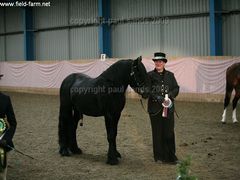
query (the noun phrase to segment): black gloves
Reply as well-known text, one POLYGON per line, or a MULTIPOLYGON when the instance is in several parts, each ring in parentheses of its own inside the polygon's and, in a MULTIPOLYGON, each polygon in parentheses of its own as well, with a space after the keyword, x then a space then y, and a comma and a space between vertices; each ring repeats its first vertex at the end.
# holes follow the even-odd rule
POLYGON ((150 96, 146 93, 144 93, 140 96, 142 96, 142 98, 146 99, 150 96))
POLYGON ((157 96, 156 98, 158 102, 158 103, 162 104, 164 101, 164 97, 162 96, 157 96))

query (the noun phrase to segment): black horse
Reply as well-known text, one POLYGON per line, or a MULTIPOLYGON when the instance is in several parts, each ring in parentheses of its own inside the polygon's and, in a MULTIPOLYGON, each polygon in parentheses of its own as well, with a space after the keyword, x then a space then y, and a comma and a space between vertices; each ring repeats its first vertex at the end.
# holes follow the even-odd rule
POLYGON ((90 78, 89 76, 79 73, 75 73, 68 76, 62 82, 60 89, 60 102, 59 125, 59 133, 58 131, 60 149, 59 153, 63 156, 69 156, 71 153, 76 154, 82 154, 82 150, 78 147, 76 139, 76 131, 79 120, 83 118, 83 114, 90 116, 104 116, 108 142, 109 144, 107 163, 113 165, 118 164, 118 160, 121 156, 117 149, 116 144, 117 128, 119 119, 122 111, 125 105, 125 92, 129 84, 138 94, 144 94, 144 86, 147 81, 147 73, 145 68, 141 61, 141 56, 135 60, 120 60, 112 65, 97 78, 90 78))
POLYGON ((231 96, 233 89, 235 90, 235 96, 232 102, 233 111, 232 116, 233 123, 237 123, 238 121, 236 117, 236 109, 237 103, 240 97, 240 63, 236 63, 227 68, 226 75, 226 90, 224 104, 224 109, 221 122, 224 123, 226 123, 226 109, 229 104, 231 96))

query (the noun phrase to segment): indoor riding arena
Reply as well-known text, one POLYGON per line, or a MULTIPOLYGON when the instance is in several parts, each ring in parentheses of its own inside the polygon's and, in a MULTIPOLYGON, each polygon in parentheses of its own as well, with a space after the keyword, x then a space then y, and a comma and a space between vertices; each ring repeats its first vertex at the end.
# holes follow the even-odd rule
MULTIPOLYGON (((53 0, 25 1, 5 0, 0 2, 0 119, 7 122, 0 124, 0 179, 15 180, 63 180, 67 179, 76 180, 96 179, 117 180, 184 180, 189 178, 203 180, 240 180, 240 112, 236 102, 240 94, 240 59, 240 0, 122 0, 53 0), (146 90, 151 80, 148 77, 150 71, 157 70, 156 59, 165 65, 165 71, 173 72, 180 90, 174 101, 174 127, 177 163, 172 164, 154 160, 153 150, 152 129, 148 109, 148 102, 152 94, 146 90), (105 112, 105 102, 111 102, 109 109, 117 109, 120 100, 114 97, 127 97, 118 123, 116 142, 112 141, 113 128, 107 129, 107 122, 115 111, 105 112), (14 146, 3 140, 12 127, 8 109, 1 108, 5 106, 5 95, 9 96, 17 123, 16 129, 12 139, 14 146), (71 150, 74 139, 72 132, 73 122, 76 127, 76 140, 81 153, 71 150), (65 93, 64 82, 69 79, 65 77, 77 77, 65 93), (112 157, 112 146, 118 161, 109 161, 112 157), (229 106, 226 102, 230 95, 225 89, 232 91, 229 106), (156 56, 156 52, 165 55, 164 60, 156 56), (98 106, 104 109, 104 116, 97 110, 98 106), (63 122, 60 118, 69 116, 69 121, 63 122), (116 89, 116 84, 123 85, 124 89, 116 89), (70 110, 66 103, 68 97, 71 106, 70 110), (7 127, 1 135, 2 125, 7 127), (100 86, 93 82, 103 82, 100 86), (83 121, 78 121, 83 113, 83 121), (81 80, 80 76, 90 80, 81 80), (225 87, 233 83, 230 89, 225 87), (87 82, 83 88, 82 82, 87 82), (11 147, 9 152, 5 147, 11 147), (232 100, 235 104, 233 111, 232 100), (89 110, 88 113, 80 108, 89 110), (225 99, 225 93, 229 95, 225 99)), ((161 102, 161 108, 169 110, 172 106, 165 107, 161 102)), ((174 100, 169 89, 170 99, 174 100)))

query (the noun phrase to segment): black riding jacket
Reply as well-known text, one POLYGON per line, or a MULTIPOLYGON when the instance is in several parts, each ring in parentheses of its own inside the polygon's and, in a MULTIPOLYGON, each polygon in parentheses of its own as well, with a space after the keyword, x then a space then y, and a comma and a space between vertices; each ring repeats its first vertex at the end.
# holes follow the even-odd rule
MULTIPOLYGON (((178 94, 179 92, 179 87, 177 82, 175 78, 173 73, 164 69, 165 70, 161 73, 157 72, 156 68, 152 71, 148 72, 148 74, 150 81, 150 93, 151 91, 148 101, 148 111, 151 115, 151 113, 155 113, 163 109, 162 105, 157 101, 157 96, 160 96, 165 97, 165 94, 168 94, 169 97, 172 101, 174 105, 174 99, 178 94)), ((174 106, 170 109, 170 113, 172 111, 173 113, 174 109, 174 106)))

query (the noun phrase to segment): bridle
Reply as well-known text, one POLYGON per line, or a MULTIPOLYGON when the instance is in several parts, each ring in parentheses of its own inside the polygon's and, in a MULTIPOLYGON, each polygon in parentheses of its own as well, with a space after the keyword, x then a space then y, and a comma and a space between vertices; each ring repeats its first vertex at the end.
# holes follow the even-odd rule
POLYGON ((138 82, 137 80, 135 71, 134 71, 137 67, 135 64, 134 66, 132 62, 131 68, 130 77, 132 77, 134 82, 135 84, 136 82, 137 87, 142 87, 144 85, 145 81, 141 82, 138 82))

